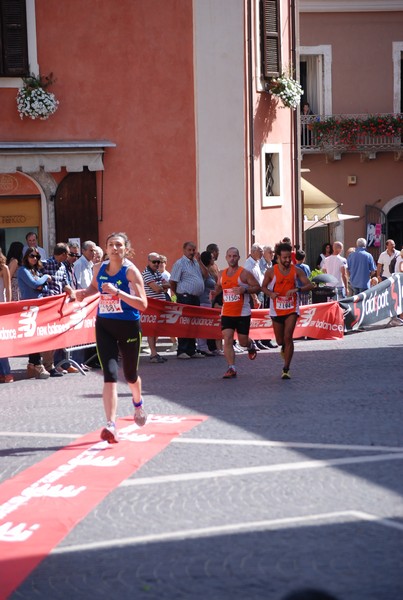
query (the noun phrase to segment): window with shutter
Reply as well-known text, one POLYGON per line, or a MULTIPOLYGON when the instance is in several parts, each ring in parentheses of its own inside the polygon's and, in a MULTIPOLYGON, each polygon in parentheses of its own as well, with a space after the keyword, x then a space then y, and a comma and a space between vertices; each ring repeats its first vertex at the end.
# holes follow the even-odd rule
POLYGON ((27 34, 26 5, 25 0, 0 0, 0 77, 19 77, 29 75, 28 49, 27 34))
POLYGON ((261 0, 261 36, 262 58, 262 75, 264 79, 268 79, 272 77, 278 77, 281 73, 281 54, 280 21, 280 0, 261 0))

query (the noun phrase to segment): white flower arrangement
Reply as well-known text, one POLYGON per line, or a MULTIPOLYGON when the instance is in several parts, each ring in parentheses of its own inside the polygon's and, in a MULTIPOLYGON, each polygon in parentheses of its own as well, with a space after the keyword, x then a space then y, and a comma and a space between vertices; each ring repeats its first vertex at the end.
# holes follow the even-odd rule
POLYGON ((18 111, 21 119, 28 117, 34 119, 46 120, 57 110, 59 103, 54 94, 45 89, 53 83, 52 77, 52 73, 46 77, 31 75, 23 80, 24 86, 18 91, 16 99, 18 111))
POLYGON ((280 99, 285 107, 294 109, 299 105, 301 97, 304 92, 299 82, 294 79, 290 76, 283 73, 280 77, 271 79, 269 92, 280 99))

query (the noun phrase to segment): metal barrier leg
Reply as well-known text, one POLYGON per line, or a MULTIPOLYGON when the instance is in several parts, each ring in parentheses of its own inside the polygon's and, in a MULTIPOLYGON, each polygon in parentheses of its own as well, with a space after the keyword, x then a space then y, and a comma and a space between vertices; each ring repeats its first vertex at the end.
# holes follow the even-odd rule
POLYGON ((55 367, 56 369, 66 363, 67 363, 71 366, 73 366, 78 369, 78 370, 82 375, 86 376, 86 372, 82 369, 81 365, 77 363, 74 359, 71 358, 71 349, 65 348, 64 350, 65 354, 65 358, 58 363, 55 367))

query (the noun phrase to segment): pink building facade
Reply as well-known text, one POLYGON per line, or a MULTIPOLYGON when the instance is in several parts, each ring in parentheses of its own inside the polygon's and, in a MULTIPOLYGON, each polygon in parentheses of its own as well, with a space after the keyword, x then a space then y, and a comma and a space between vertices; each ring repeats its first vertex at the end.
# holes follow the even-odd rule
POLYGON ((395 0, 379 2, 368 0, 333 0, 326 2, 311 0, 300 0, 300 73, 305 93, 304 100, 308 101, 314 114, 303 122, 302 163, 303 212, 309 221, 327 214, 325 227, 313 227, 305 233, 306 245, 312 256, 317 255, 322 242, 340 240, 348 247, 355 246, 357 237, 367 237, 375 228, 380 235, 376 246, 370 246, 375 259, 383 249, 387 238, 394 239, 399 249, 403 246, 403 172, 401 131, 402 105, 403 5, 395 0), (348 135, 335 130, 322 139, 314 121, 326 122, 330 119, 339 122, 351 121, 348 135), (394 125, 389 131, 381 130, 381 122, 394 125), (372 129, 365 129, 370 121, 374 124, 372 129), (353 215, 357 218, 344 219, 345 215, 353 215))
MULTIPOLYGON (((46 120, 19 118, 15 97, 23 81, 4 56, 0 82, 0 244, 5 252, 12 241, 23 241, 27 231, 37 231, 42 245, 51 252, 54 243, 72 238, 91 239, 102 244, 110 231, 127 231, 136 253, 136 261, 141 268, 149 252, 156 251, 167 255, 170 263, 180 256, 183 241, 194 240, 202 251, 209 242, 217 242, 222 250, 235 244, 245 259, 252 242, 273 243, 286 235, 299 239, 301 214, 298 186, 298 160, 297 113, 285 107, 267 92, 266 81, 262 76, 261 38, 264 25, 261 18, 262 0, 153 0, 90 1, 14 0, 26 17, 27 57, 30 73, 47 75, 53 72, 54 82, 49 89, 60 102, 57 111, 46 120), (267 182, 267 161, 271 164, 271 180, 267 182)), ((275 1, 282 69, 296 61, 291 52, 296 36, 295 7, 284 0, 275 1)), ((7 12, 10 2, 0 1, 2 22, 17 18, 7 12)))

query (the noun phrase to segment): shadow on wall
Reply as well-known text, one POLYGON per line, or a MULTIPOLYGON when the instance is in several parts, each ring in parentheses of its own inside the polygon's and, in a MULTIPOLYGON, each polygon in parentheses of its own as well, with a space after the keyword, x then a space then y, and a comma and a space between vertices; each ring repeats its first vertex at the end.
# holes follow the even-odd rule
POLYGON ((254 144, 254 155, 256 159, 260 156, 262 144, 268 141, 268 137, 272 130, 272 125, 275 119, 277 111, 277 103, 273 97, 268 93, 260 93, 256 106, 254 118, 254 133, 255 137, 254 144))

